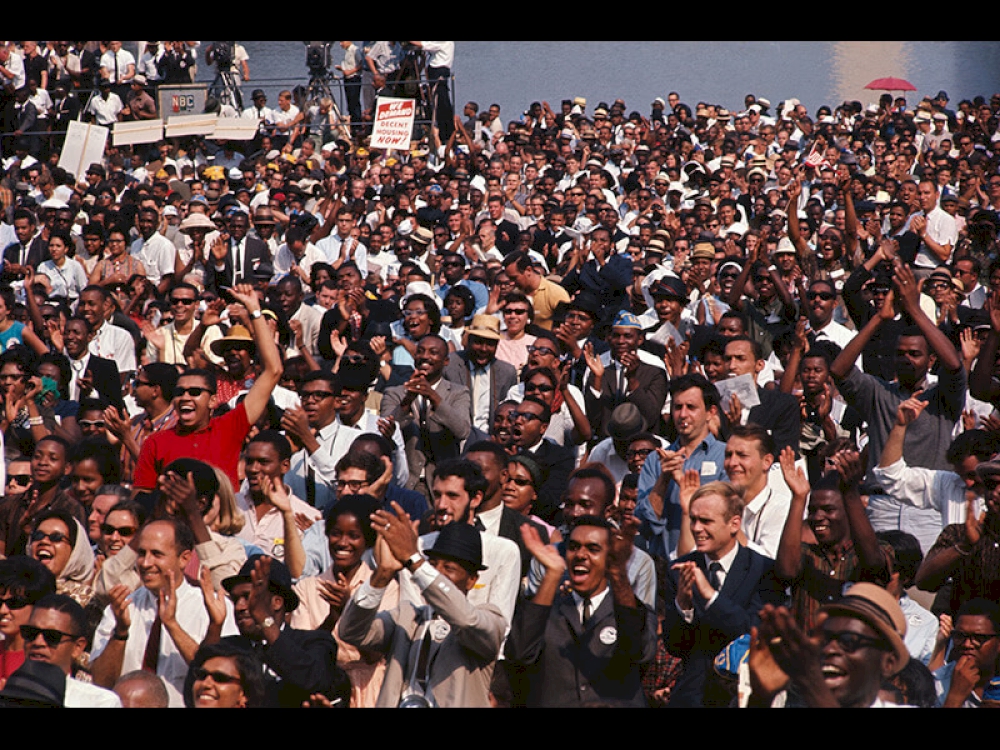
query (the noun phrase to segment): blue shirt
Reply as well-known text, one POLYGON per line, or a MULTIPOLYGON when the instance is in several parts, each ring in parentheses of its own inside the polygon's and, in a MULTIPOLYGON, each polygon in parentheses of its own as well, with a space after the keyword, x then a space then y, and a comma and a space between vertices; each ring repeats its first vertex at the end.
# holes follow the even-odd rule
MULTIPOLYGON (((674 559, 679 538, 682 514, 679 499, 679 488, 676 482, 670 480, 664 499, 663 518, 656 515, 649 501, 649 495, 661 473, 659 455, 654 452, 647 457, 640 472, 638 483, 638 499, 634 514, 642 523, 636 543, 649 554, 667 559, 674 559)), ((684 470, 698 469, 702 484, 726 479, 723 464, 726 444, 718 440, 710 433, 694 450, 684 463, 684 470)), ((667 450, 675 451, 680 449, 681 444, 676 440, 667 450)))
MULTIPOLYGON (((472 292, 475 302, 475 308, 472 314, 478 314, 484 311, 489 302, 489 291, 485 285, 477 281, 466 279, 461 279, 456 283, 460 286, 465 286, 472 292)), ((443 282, 436 288, 436 292, 440 299, 444 301, 451 286, 443 282)))

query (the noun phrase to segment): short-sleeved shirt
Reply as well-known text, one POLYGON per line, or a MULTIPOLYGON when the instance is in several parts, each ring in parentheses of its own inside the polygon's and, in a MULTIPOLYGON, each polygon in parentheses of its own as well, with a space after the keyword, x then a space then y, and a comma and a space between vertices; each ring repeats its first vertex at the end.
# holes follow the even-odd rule
POLYGON ((534 322, 541 327, 551 331, 553 312, 559 302, 569 302, 569 295, 562 286, 543 278, 535 292, 531 295, 533 307, 535 311, 534 322))
POLYGON ((249 432, 250 426, 244 404, 240 403, 237 407, 223 415, 212 419, 206 428, 189 434, 179 434, 176 427, 151 434, 142 445, 134 475, 134 486, 141 490, 154 490, 157 485, 157 478, 167 465, 179 458, 195 458, 222 469, 236 488, 240 485, 237 468, 243 442, 249 432))

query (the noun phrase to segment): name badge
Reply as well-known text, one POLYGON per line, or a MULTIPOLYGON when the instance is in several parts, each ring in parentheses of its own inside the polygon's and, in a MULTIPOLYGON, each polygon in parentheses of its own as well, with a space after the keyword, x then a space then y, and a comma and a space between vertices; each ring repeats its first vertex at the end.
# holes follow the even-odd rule
POLYGON ((704 461, 701 466, 701 476, 706 476, 713 475, 717 473, 717 469, 716 465, 714 461, 704 461))
POLYGON ((599 638, 602 644, 607 645, 613 645, 617 640, 617 632, 616 628, 612 626, 609 626, 602 629, 599 634, 599 638))

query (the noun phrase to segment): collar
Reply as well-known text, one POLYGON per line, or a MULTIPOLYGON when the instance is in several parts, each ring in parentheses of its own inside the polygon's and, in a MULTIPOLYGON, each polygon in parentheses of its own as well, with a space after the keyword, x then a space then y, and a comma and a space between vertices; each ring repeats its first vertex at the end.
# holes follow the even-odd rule
POLYGON ((732 567, 736 557, 741 547, 741 545, 737 542, 729 552, 717 561, 713 561, 708 559, 707 555, 702 556, 705 558, 706 570, 714 562, 719 562, 722 566, 724 575, 728 575, 732 567))
MULTIPOLYGON (((600 606, 610 590, 609 586, 606 584, 602 591, 590 597, 591 609, 591 617, 595 613, 600 606)), ((572 590, 571 595, 577 610, 582 611, 584 601, 584 597, 572 590)))
POLYGON ((772 495, 772 491, 770 487, 765 485, 764 489, 759 493, 745 506, 745 510, 755 515, 759 513, 770 499, 772 495))

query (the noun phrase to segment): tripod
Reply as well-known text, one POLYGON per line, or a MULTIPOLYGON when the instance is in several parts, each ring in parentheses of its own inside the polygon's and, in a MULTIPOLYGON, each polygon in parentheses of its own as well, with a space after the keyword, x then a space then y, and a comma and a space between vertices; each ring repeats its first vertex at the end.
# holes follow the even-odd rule
POLYGON ((334 79, 332 72, 328 70, 311 72, 302 106, 303 110, 312 117, 311 112, 316 112, 315 120, 310 123, 310 133, 314 132, 314 125, 320 132, 316 133, 324 143, 336 137, 351 141, 350 128, 344 119, 331 90, 330 82, 334 79), (322 113, 320 103, 323 98, 331 102, 331 108, 329 113, 322 113))
POLYGON ((433 92, 427 78, 426 63, 426 55, 420 50, 408 50, 405 55, 391 83, 394 95, 415 99, 415 112, 414 135, 418 140, 424 136, 423 129, 428 123, 432 128, 435 124, 436 112, 433 103, 433 92))
POLYGON ((242 95, 234 71, 230 69, 218 69, 214 79, 207 91, 207 96, 216 96, 221 108, 228 104, 235 109, 238 115, 243 109, 242 95))

